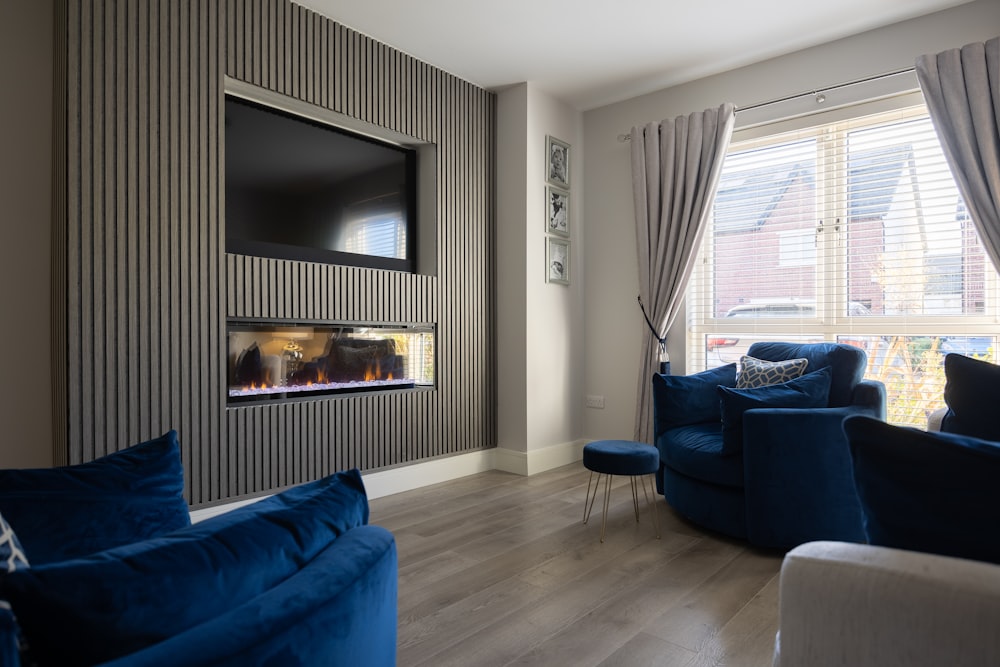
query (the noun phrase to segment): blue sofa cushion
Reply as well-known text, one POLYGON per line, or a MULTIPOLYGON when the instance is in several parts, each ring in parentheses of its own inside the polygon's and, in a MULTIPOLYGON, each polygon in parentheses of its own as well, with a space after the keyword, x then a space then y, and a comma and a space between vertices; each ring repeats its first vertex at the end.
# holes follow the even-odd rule
POLYGON ((724 387, 717 387, 721 405, 722 435, 721 455, 731 455, 743 450, 743 415, 746 410, 760 408, 825 408, 828 404, 832 372, 829 366, 801 377, 778 384, 754 388, 741 389, 724 387))
POLYGON ((16 469, 0 470, 0 511, 16 532, 31 563, 37 565, 74 558, 163 534, 190 525, 188 506, 183 496, 184 482, 177 432, 171 431, 155 439, 141 443, 84 464, 43 469, 16 469))
POLYGON ((0 578, 0 597, 9 600, 40 665, 90 665, 135 652, 212 619, 276 586, 306 565, 342 533, 368 522, 368 505, 359 471, 351 470, 297 487, 272 497, 160 537, 76 559, 18 571, 0 578))
POLYGON ((845 419, 843 427, 849 441, 855 480, 863 511, 865 532, 871 544, 1000 563, 1000 484, 1000 443, 955 434, 935 433, 891 425, 871 418, 856 416, 845 419))
POLYGON ((737 369, 734 363, 690 375, 684 376, 653 374, 654 413, 655 431, 659 433, 681 426, 710 422, 717 422, 719 418, 719 406, 716 388, 721 385, 730 387, 735 386, 737 369))
POLYGON ((758 359, 745 355, 741 357, 737 377, 736 388, 741 389, 762 387, 777 384, 800 377, 806 372, 809 361, 803 358, 778 361, 771 361, 758 359))
POLYGON ((383 667, 396 665, 397 627, 397 557, 394 540, 390 532, 378 526, 359 526, 338 538, 305 567, 278 585, 244 604, 187 631, 141 651, 101 665, 107 667, 305 667, 336 665, 354 667, 383 667))
POLYGON ((661 462, 679 472, 696 479, 719 485, 740 488, 744 487, 743 460, 741 456, 722 456, 722 422, 717 418, 714 422, 697 424, 675 428, 660 435, 657 442, 661 462))
POLYGON ((775 361, 799 358, 807 358, 809 362, 808 368, 815 369, 831 366, 832 376, 829 400, 829 407, 844 407, 852 404, 854 388, 862 380, 866 369, 867 357, 862 349, 848 345, 832 343, 814 343, 758 342, 750 346, 747 352, 748 356, 775 361))
POLYGON ((1000 412, 997 408, 996 394, 1000 386, 1000 366, 987 362, 957 354, 947 354, 944 361, 946 380, 944 399, 949 409, 942 423, 942 430, 949 432, 1000 442, 1000 412))

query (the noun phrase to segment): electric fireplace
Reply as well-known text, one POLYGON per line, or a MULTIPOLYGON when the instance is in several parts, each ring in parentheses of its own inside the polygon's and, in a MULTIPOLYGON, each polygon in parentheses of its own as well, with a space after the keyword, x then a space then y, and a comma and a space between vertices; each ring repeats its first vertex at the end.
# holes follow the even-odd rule
POLYGON ((286 323, 230 320, 227 324, 228 354, 228 401, 234 403, 279 401, 349 393, 408 389, 435 385, 435 328, 431 324, 408 325, 355 323, 286 323))

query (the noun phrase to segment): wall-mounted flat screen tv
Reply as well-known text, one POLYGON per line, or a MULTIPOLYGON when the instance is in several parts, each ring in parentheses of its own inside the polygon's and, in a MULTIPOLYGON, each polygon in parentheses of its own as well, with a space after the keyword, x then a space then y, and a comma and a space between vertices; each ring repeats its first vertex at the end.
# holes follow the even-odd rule
POLYGON ((417 151, 386 142, 227 94, 225 105, 225 205, 227 253, 414 272, 417 151))

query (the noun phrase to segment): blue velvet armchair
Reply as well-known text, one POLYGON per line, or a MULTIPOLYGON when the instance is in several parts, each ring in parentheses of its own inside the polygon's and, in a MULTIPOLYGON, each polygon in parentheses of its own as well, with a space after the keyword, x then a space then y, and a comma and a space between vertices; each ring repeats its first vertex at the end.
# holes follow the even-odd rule
POLYGON ((802 344, 754 343, 746 356, 770 362, 784 362, 795 359, 809 360, 801 377, 757 388, 736 388, 737 370, 735 363, 689 376, 653 375, 654 414, 654 442, 661 456, 658 490, 677 512, 700 525, 763 547, 788 548, 813 540, 865 541, 861 509, 854 483, 850 453, 841 422, 853 414, 885 419, 886 392, 882 383, 863 380, 867 357, 863 349, 835 343, 802 344))

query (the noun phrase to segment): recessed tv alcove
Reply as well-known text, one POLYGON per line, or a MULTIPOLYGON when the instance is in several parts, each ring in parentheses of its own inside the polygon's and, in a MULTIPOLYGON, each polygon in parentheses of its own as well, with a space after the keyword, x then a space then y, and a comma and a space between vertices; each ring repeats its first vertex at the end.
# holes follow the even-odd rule
POLYGON ((230 90, 228 85, 225 100, 225 161, 226 251, 235 254, 427 274, 434 255, 433 192, 434 146, 399 140, 403 138, 380 127, 361 127, 340 114, 266 91, 230 90))

